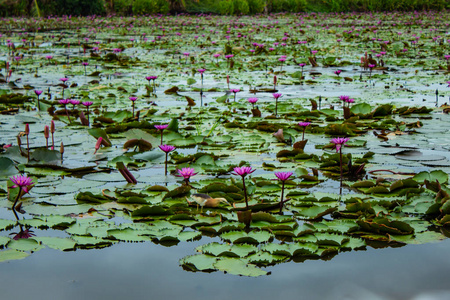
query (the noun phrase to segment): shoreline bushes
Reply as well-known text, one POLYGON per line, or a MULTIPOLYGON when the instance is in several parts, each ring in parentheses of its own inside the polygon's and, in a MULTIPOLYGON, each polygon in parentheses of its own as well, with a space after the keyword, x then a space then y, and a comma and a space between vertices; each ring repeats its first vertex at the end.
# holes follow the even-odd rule
POLYGON ((433 10, 450 9, 450 2, 446 0, 216 0, 97 0, 0 0, 0 17, 22 16, 39 17, 37 16, 64 15, 80 16, 113 14, 120 15, 133 15, 179 13, 208 13, 224 15, 241 15, 267 13, 289 12, 293 13, 304 12, 359 12, 433 10))

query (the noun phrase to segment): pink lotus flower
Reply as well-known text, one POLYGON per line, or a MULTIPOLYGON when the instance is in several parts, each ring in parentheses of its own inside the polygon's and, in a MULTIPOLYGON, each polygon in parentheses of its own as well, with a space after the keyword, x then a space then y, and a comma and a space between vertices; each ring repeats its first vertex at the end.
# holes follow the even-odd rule
POLYGON ((70 103, 71 99, 62 99, 58 101, 60 104, 66 105, 70 103))
POLYGON ((163 152, 168 153, 176 149, 176 147, 175 146, 164 144, 166 145, 160 145, 159 147, 163 152))
POLYGON ((245 167, 236 167, 233 169, 234 171, 235 172, 231 174, 238 175, 244 177, 249 174, 250 174, 257 170, 255 169, 252 170, 252 168, 247 166, 243 166, 245 167))
POLYGON ((34 91, 37 96, 39 97, 43 92, 42 90, 36 90, 34 91))
POLYGON ((21 175, 17 175, 17 176, 10 177, 10 180, 16 185, 12 186, 12 188, 16 188, 18 187, 26 193, 28 193, 28 190, 29 192, 28 186, 34 185, 33 184, 32 178, 25 176, 21 175))
POLYGON ((284 181, 288 180, 291 175, 292 177, 293 173, 291 172, 274 172, 275 175, 279 180, 284 181))
POLYGON ((69 99, 69 103, 75 106, 76 105, 80 104, 80 101, 75 99, 69 99))
POLYGON ((310 122, 299 122, 298 125, 302 127, 306 127, 310 125, 312 123, 310 122))
POLYGON ((133 102, 137 100, 137 97, 130 96, 129 99, 130 100, 133 102))
POLYGON ((272 94, 275 99, 279 99, 282 95, 281 93, 274 93, 272 94))
POLYGON ((155 128, 162 131, 163 130, 165 129, 170 125, 166 124, 164 125, 154 125, 155 128))
POLYGON ((197 70, 202 76, 203 74, 206 70, 207 69, 205 69, 199 69, 197 70))
POLYGON ((339 152, 344 145, 349 141, 349 138, 345 138, 339 137, 337 138, 333 138, 331 141, 331 143, 335 144, 336 152, 339 152))
POLYGON ((189 181, 189 178, 199 173, 195 173, 195 169, 193 168, 183 168, 180 170, 181 169, 177 169, 177 173, 178 171, 179 175, 174 175, 178 177, 183 177, 184 179, 188 179, 189 181))
POLYGON ((165 157, 165 174, 167 177, 167 172, 168 156, 169 152, 173 151, 176 147, 170 145, 166 145, 160 145, 159 148, 166 154, 165 157))
POLYGON ((350 96, 345 95, 341 95, 340 97, 339 95, 339 99, 342 101, 346 101, 351 98, 348 97, 350 96))

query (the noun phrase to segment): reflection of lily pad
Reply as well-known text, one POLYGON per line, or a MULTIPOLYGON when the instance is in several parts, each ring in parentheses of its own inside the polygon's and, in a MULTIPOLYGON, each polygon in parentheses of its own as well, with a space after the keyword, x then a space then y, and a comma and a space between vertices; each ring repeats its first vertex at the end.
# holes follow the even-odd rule
POLYGON ((436 155, 423 155, 423 153, 419 151, 415 150, 405 150, 395 155, 396 158, 404 160, 419 161, 433 161, 444 160, 445 158, 444 156, 436 155))

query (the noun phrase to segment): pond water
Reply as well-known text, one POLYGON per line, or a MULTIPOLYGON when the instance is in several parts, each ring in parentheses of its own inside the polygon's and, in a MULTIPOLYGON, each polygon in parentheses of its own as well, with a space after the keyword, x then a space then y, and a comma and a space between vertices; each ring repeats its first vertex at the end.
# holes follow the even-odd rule
POLYGON ((447 281, 450 265, 445 258, 450 248, 450 193, 448 175, 450 171, 449 100, 449 62, 450 58, 448 12, 328 15, 320 14, 259 16, 239 18, 208 16, 102 18, 38 19, 42 33, 24 18, 6 20, 2 28, 0 60, 6 62, 0 77, 0 145, 0 154, 0 299, 76 299, 173 298, 202 299, 259 298, 424 300, 450 299, 447 281), (22 173, 33 179, 33 188, 21 197, 9 178, 22 173), (43 128, 55 123, 54 150, 49 150, 43 128), (64 98, 94 102, 90 108, 58 102, 64 98), (199 208, 198 192, 220 202, 199 208), (158 146, 162 143, 177 147, 166 156, 158 146), (183 168, 193 168, 186 180, 178 176, 183 168), (259 97, 255 107, 247 101, 249 97, 259 97), (337 137, 350 139, 339 148, 337 137), (118 26, 95 26, 97 20, 118 26), (248 166, 247 173, 240 176, 238 167, 248 166), (154 126, 169 125, 161 134, 154 126), (43 90, 39 104, 34 90, 43 90), (20 198, 20 206, 12 210, 13 201, 20 198), (286 180, 273 172, 290 174, 286 180), (159 76, 154 81, 145 78, 150 75, 159 76), (365 59, 366 52, 376 60, 365 59), (23 132, 27 123, 31 133, 23 132))
POLYGON ((290 263, 268 268, 273 274, 256 278, 232 276, 220 272, 210 273, 193 273, 184 271, 178 264, 178 260, 193 249, 199 243, 187 243, 169 248, 149 243, 120 243, 111 247, 99 250, 78 250, 74 252, 63 252, 49 249, 40 251, 25 260, 2 263, 0 275, 2 299, 62 299, 73 300, 82 298, 95 299, 136 299, 141 298, 164 299, 215 299, 246 298, 271 299, 279 297, 288 298, 335 300, 353 299, 386 300, 440 300, 449 299, 450 294, 447 279, 450 274, 450 263, 446 258, 450 249, 450 240, 422 245, 411 245, 400 248, 370 249, 366 251, 346 252, 340 254, 329 261, 311 260, 300 263, 290 263))

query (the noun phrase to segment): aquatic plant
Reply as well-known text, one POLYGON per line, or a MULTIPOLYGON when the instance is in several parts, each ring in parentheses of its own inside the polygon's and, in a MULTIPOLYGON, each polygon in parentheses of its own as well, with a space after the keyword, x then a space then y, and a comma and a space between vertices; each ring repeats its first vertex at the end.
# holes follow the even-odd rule
POLYGON ((155 125, 154 127, 158 130, 160 131, 161 139, 161 145, 163 145, 163 133, 164 129, 166 129, 169 125, 170 124, 165 124, 163 125, 155 125))
POLYGON ((231 173, 235 175, 241 176, 242 180, 244 196, 247 211, 249 209, 248 202, 247 190, 245 184, 245 177, 250 174, 256 171, 256 169, 252 169, 252 168, 248 166, 245 166, 241 167, 236 167, 233 169, 234 173, 231 173))
POLYGON ((252 108, 254 109, 255 108, 254 106, 255 104, 258 100, 258 98, 254 97, 250 97, 252 98, 248 98, 248 102, 252 104, 252 108))
POLYGON ((299 122, 298 125, 299 126, 302 128, 302 141, 304 141, 304 138, 306 127, 310 125, 312 123, 310 122, 299 122))
POLYGON ((172 151, 176 149, 174 146, 165 144, 166 145, 159 145, 159 147, 165 154, 165 176, 167 176, 167 170, 168 158, 168 154, 172 151))
POLYGON ((135 102, 137 99, 137 97, 131 96, 130 95, 129 99, 132 103, 132 115, 134 119, 135 116, 135 102))
POLYGON ((184 181, 184 183, 187 187, 189 185, 189 181, 191 177, 199 173, 195 172, 195 169, 193 168, 183 168, 180 170, 181 169, 177 169, 177 173, 179 173, 174 175, 178 177, 183 177, 184 181))
POLYGON ((280 202, 280 212, 281 214, 282 210, 284 202, 284 192, 285 182, 294 174, 291 172, 274 172, 274 175, 280 180, 282 184, 280 202))
POLYGON ((103 138, 101 137, 100 136, 97 140, 94 148, 95 148, 94 154, 98 153, 97 152, 100 148, 102 144, 103 138))
POLYGON ((33 185, 33 179, 29 177, 22 175, 18 175, 16 176, 10 177, 10 179, 14 184, 11 188, 15 188, 19 187, 19 191, 12 206, 12 209, 15 209, 17 203, 23 194, 28 193, 30 189, 29 187, 33 185))
POLYGON ((272 95, 274 98, 276 102, 275 105, 275 116, 277 116, 278 100, 281 96, 282 98, 282 94, 280 93, 273 93, 272 95))
POLYGON ((35 93, 37 97, 37 107, 39 111, 40 109, 40 104, 39 99, 40 95, 44 92, 41 90, 34 90, 35 93))
POLYGON ((331 141, 332 145, 333 143, 336 150, 336 153, 339 153, 340 167, 340 179, 342 184, 343 174, 343 164, 342 149, 345 144, 349 141, 349 138, 345 138, 340 137, 336 138, 333 138, 331 141))

